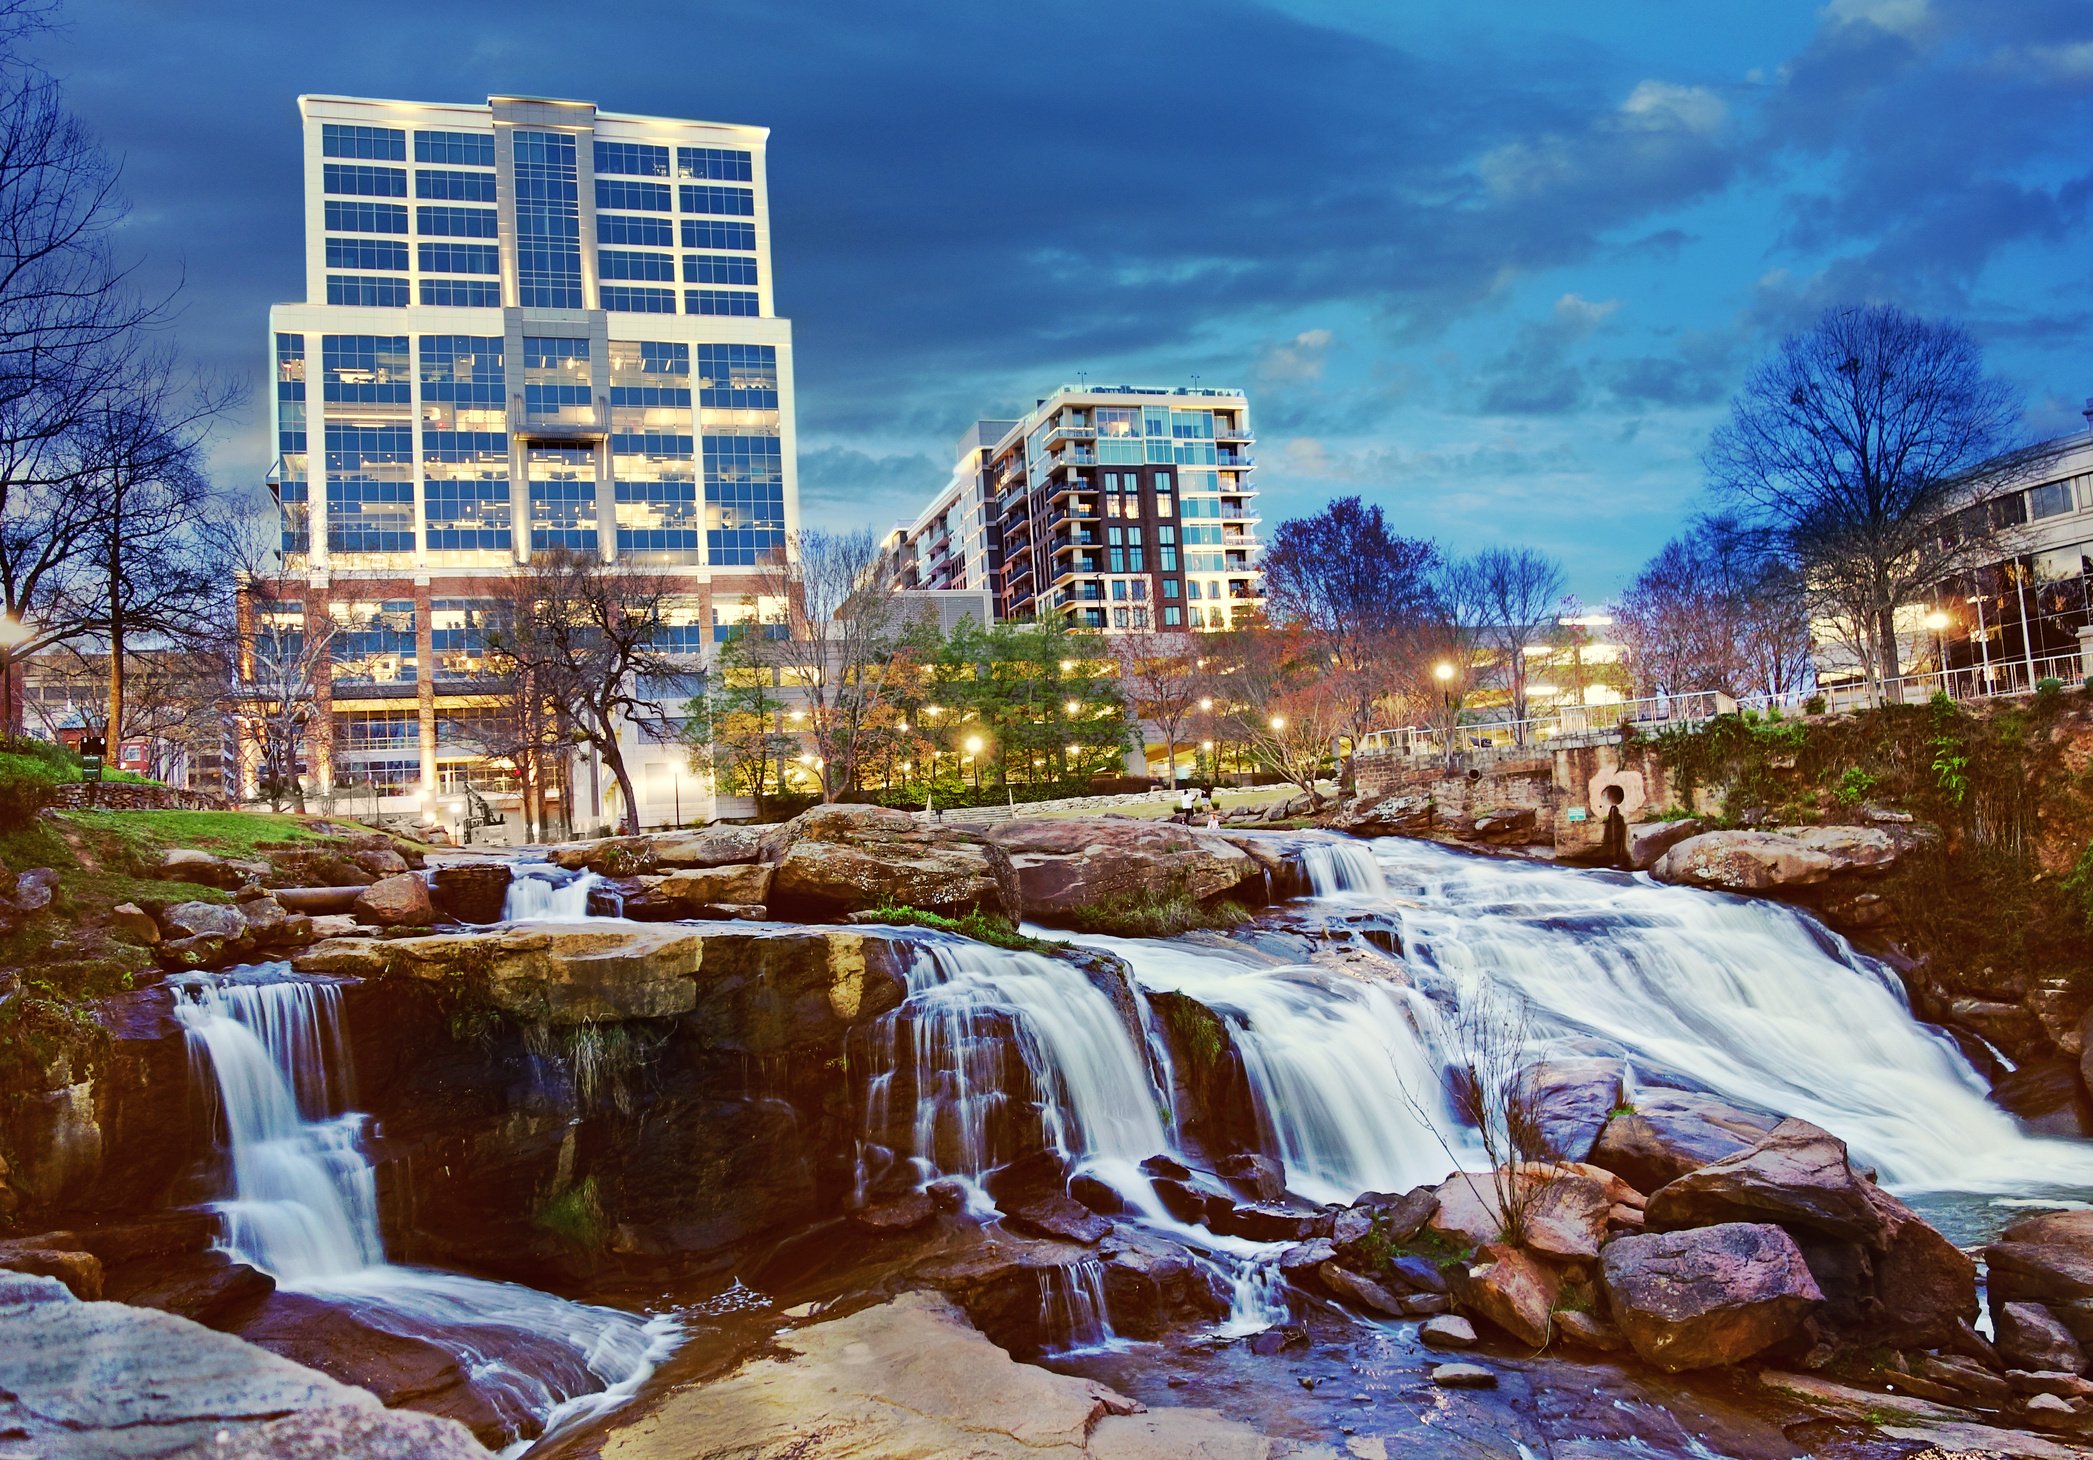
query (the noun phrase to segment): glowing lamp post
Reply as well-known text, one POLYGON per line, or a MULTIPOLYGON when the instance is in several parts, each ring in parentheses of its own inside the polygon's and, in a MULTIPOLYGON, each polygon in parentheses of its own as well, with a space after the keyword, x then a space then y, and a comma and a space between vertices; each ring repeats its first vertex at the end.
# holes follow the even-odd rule
POLYGON ((1936 652, 1942 694, 1948 694, 1948 685, 1944 633, 1951 621, 1945 612, 1936 608, 1925 616, 1924 622, 1927 628, 1933 632, 1936 642, 1936 652))
POLYGON ((972 763, 974 785, 977 792, 980 787, 980 770, 979 757, 984 743, 980 735, 969 735, 962 743, 968 759, 972 763))
POLYGON ((0 734, 12 735, 16 732, 14 671, 15 651, 31 637, 33 630, 14 615, 0 616, 0 734))
POLYGON ((1455 668, 1450 662, 1442 660, 1435 664, 1433 674, 1440 686, 1442 698, 1444 754, 1446 768, 1450 771, 1454 765, 1454 731, 1457 720, 1453 687, 1455 668))

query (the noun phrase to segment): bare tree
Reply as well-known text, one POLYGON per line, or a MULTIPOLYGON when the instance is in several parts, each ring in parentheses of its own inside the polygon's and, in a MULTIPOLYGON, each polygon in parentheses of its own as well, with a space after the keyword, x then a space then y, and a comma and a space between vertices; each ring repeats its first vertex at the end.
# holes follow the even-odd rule
POLYGON ((1111 646, 1118 660, 1121 679, 1135 720, 1154 724, 1164 737, 1170 787, 1174 790, 1177 783, 1176 753, 1186 728, 1198 708, 1203 692, 1198 639, 1188 633, 1141 629, 1114 636, 1111 646))
POLYGON ((752 624, 746 632, 757 636, 741 647, 750 665, 775 669, 780 688, 795 696, 794 707, 805 712, 807 735, 817 759, 824 803, 859 789, 865 767, 897 717, 908 681, 895 662, 907 656, 908 623, 903 600, 874 535, 863 530, 840 534, 816 531, 799 532, 757 575, 759 599, 779 606, 774 625, 752 624), (772 636, 765 627, 783 628, 772 636))
POLYGON ((1474 556, 1471 569, 1478 604, 1481 637, 1501 658, 1516 743, 1524 745, 1528 715, 1529 651, 1548 640, 1567 584, 1560 563, 1533 548, 1488 548, 1474 556))
POLYGON ((223 640, 228 647, 227 701, 243 758, 251 758, 256 769, 258 793, 277 811, 289 803, 302 813, 307 809, 304 778, 321 708, 318 690, 322 666, 327 663, 340 626, 323 608, 294 595, 299 587, 262 576, 248 576, 233 598, 238 626, 223 640))
POLYGON ((1641 570, 1618 601, 1615 613, 1639 691, 1667 695, 1714 690, 1740 697, 1756 692, 1779 698, 1807 685, 1810 666, 1810 626, 1806 595, 1791 567, 1758 551, 1727 517, 1696 519, 1685 532, 1669 541, 1641 570))
POLYGON ((2019 479, 2012 459, 1994 469, 2012 445, 2021 407, 2010 386, 1984 372, 1980 348, 1959 325, 1921 320, 1889 305, 1831 310, 1812 329, 1786 339, 1733 399, 1730 419, 1712 436, 1706 460, 1715 487, 1761 550, 1791 565, 1820 615, 1848 618, 1876 685, 1899 675, 1896 613, 1963 568, 1991 535, 1990 501, 2019 479))
POLYGON ((1203 638, 1209 663, 1208 696, 1216 701, 1216 714, 1228 738, 1248 751, 1253 760, 1301 790, 1318 806, 1326 799, 1317 784, 1333 755, 1333 746, 1353 722, 1354 707, 1331 681, 1320 639, 1298 624, 1281 626, 1254 625, 1203 638))
POLYGON ((487 636, 490 664, 497 675, 518 678, 603 759, 620 789, 624 831, 635 835, 639 829, 639 803, 624 754, 621 733, 624 726, 658 724, 664 719, 662 706, 641 692, 645 681, 680 674, 680 667, 656 647, 675 586, 669 578, 619 563, 606 563, 592 552, 539 549, 503 583, 487 636))

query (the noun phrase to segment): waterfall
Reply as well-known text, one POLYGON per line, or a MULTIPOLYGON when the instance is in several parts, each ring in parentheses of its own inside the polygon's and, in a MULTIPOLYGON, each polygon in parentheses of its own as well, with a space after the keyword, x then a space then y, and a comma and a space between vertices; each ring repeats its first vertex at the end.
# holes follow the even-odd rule
POLYGON ((1947 1036, 1914 1020, 1895 975, 1795 909, 1771 902, 1459 852, 1408 839, 1386 839, 1374 848, 1401 902, 1391 902, 1412 976, 1453 998, 1485 984, 1517 993, 1546 1031, 1612 1046, 1637 1068, 1672 1071, 1731 1100, 1810 1120, 1841 1137, 1893 1187, 1907 1191, 2018 1192, 2034 1187, 2093 1186, 2093 1144, 2031 1137, 1987 1098, 1986 1084, 1947 1036))
POLYGON ((522 1444, 528 1437, 604 1409, 630 1395, 675 1343, 673 1324, 555 1298, 534 1289, 386 1262, 377 1214, 375 1174, 363 1150, 364 1117, 346 1111, 349 1066, 342 1045, 338 985, 294 977, 286 965, 274 964, 169 979, 198 1078, 212 1083, 225 1132, 233 1189, 218 1208, 226 1220, 224 1245, 239 1259, 273 1275, 280 1287, 341 1303, 372 1327, 428 1341, 452 1353, 522 1444))
POLYGON ((1105 1266, 1095 1258, 1084 1258, 1065 1265, 1041 1268, 1037 1273, 1040 1289, 1039 1324, 1044 1346, 1049 1353, 1062 1354, 1106 1348, 1117 1344, 1117 1336, 1110 1322, 1104 1289, 1105 1266))
POLYGON ((1070 962, 933 935, 914 942, 905 1003, 880 1018, 867 1035, 869 1062, 860 1191, 881 1173, 867 1157, 898 1155, 912 1164, 917 1181, 938 1173, 975 1182, 1022 1154, 1035 1108, 1040 1141, 1072 1167, 1091 1169, 1136 1203, 1149 1207, 1156 1200, 1137 1163, 1172 1147, 1143 1050, 1109 998, 1070 962))
POLYGON ((1287 1286, 1279 1265, 1278 1249, 1275 1245, 1273 1250, 1248 1256, 1238 1261, 1232 1279, 1230 1316, 1218 1331, 1224 1337, 1246 1336, 1287 1321, 1291 1316, 1286 1294, 1287 1286))
POLYGON ((1440 1061, 1427 1035, 1436 1025, 1416 992, 1392 980, 1378 981, 1304 964, 1276 967, 1251 952, 1158 941, 1087 936, 1078 941, 1108 950, 1128 964, 1145 990, 1184 992, 1221 1016, 1242 1059, 1259 1121, 1262 1149, 1284 1161, 1289 1188, 1317 1202, 1350 1202, 1366 1190, 1398 1191, 1443 1178, 1454 1160, 1436 1132, 1448 1132, 1457 1152, 1465 1148, 1443 1094, 1440 1061))
POLYGON ((583 872, 567 875, 549 864, 524 864, 515 866, 506 894, 503 921, 577 921, 590 917, 589 901, 592 890, 605 885, 606 880, 595 873, 583 872))
POLYGON ((1303 847, 1301 854, 1302 866, 1314 896, 1321 897, 1352 893, 1386 897, 1389 891, 1380 866, 1369 845, 1353 841, 1313 842, 1303 847))

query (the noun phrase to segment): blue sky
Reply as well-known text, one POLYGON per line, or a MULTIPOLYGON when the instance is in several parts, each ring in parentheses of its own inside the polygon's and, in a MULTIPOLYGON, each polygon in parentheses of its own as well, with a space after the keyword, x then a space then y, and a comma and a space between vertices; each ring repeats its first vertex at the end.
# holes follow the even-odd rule
MULTIPOLYGON (((803 515, 811 525, 886 527, 944 481, 953 442, 976 416, 1014 415, 1061 380, 1201 381, 1251 389, 1268 522, 1356 492, 1455 550, 1528 542, 1561 555, 1586 600, 1610 596, 1697 502, 1706 434, 1754 359, 1829 304, 1881 300, 1963 320, 2027 398, 2032 435, 2082 429, 2093 278, 2093 6, 2082 0, 1763 0, 1726 4, 1533 0, 1211 0, 1090 7, 773 0, 589 7, 528 1, 324 6, 253 0, 74 0, 42 56, 123 163, 133 210, 123 240, 155 279, 183 279, 182 344, 204 364, 260 382, 267 305, 300 292, 296 95, 304 92, 474 101, 496 92, 574 96, 614 109, 768 125, 778 307, 796 322, 803 515)), ((253 407, 226 423, 214 459, 228 480, 258 481, 270 454, 253 407)))

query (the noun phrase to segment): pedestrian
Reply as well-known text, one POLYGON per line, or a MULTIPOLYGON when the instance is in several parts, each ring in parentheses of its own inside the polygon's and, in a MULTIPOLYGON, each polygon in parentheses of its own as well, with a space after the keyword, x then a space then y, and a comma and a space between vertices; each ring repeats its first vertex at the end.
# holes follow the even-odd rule
POLYGON ((1196 789, 1188 785, 1181 790, 1175 820, 1178 824, 1191 825, 1196 804, 1196 789))

